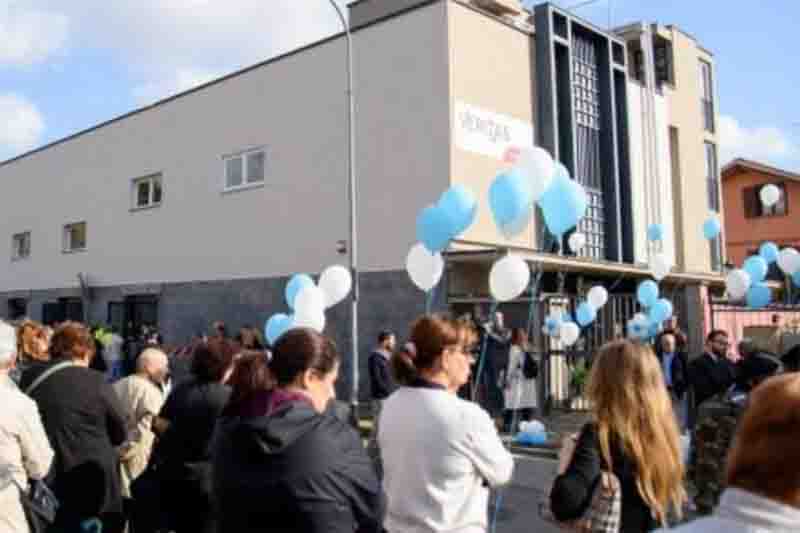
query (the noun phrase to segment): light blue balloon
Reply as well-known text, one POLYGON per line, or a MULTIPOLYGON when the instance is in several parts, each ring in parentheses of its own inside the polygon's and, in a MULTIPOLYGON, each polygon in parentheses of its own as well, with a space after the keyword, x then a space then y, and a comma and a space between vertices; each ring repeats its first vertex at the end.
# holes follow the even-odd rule
POLYGON ((649 326, 648 324, 636 321, 629 321, 627 325, 627 333, 629 337, 637 339, 645 339, 649 333, 649 326))
POLYGON ((758 282, 751 285, 747 292, 746 298, 746 302, 749 307, 757 309, 767 306, 771 301, 772 298, 771 291, 767 285, 762 282, 758 282))
POLYGON ((767 242, 762 244, 759 250, 759 255, 769 264, 776 262, 778 258, 779 254, 779 248, 775 243, 771 242, 767 242))
POLYGON ((649 225, 647 229, 647 234, 648 240, 654 242, 663 240, 663 234, 664 230, 662 225, 654 223, 649 225))
POLYGON ((286 286, 285 293, 286 302, 291 309, 294 309, 294 303, 297 296, 302 290, 310 286, 314 286, 314 282, 310 276, 306 274, 294 274, 291 278, 286 286))
POLYGON ((587 302, 582 302, 578 307, 576 311, 576 321, 582 328, 592 323, 596 319, 597 313, 596 309, 592 305, 587 302))
POLYGON ((290 329, 293 322, 293 317, 282 313, 278 313, 271 316, 265 325, 265 336, 270 346, 274 346, 276 342, 284 333, 290 329))
POLYGON ((670 301, 664 298, 660 298, 653 304, 648 313, 648 318, 650 321, 658 326, 673 315, 673 307, 670 301))
POLYGON ((715 216, 711 216, 704 222, 703 227, 703 233, 706 239, 710 240, 716 238, 720 233, 721 229, 721 225, 719 219, 715 216))
POLYGON ((795 286, 800 288, 800 270, 797 270, 792 276, 792 280, 795 286))
POLYGON ((417 240, 423 244, 431 253, 435 253, 440 252, 446 248, 455 234, 455 231, 452 225, 453 221, 448 215, 445 210, 435 205, 431 205, 422 210, 417 217, 416 226, 416 230, 417 240))
POLYGON ((743 263, 743 268, 750 276, 752 282, 754 283, 764 281, 768 271, 768 265, 764 258, 760 256, 751 256, 743 263))
POLYGON ((561 320, 554 318, 555 317, 548 316, 545 320, 545 328, 549 336, 553 336, 558 334, 561 324, 561 320))
POLYGON ((538 203, 542 210, 546 225, 549 231, 560 238, 569 230, 576 227, 581 218, 585 215, 588 203, 588 199, 584 188, 578 183, 570 178, 568 172, 560 162, 556 167, 556 172, 550 184, 539 199, 538 203))
POLYGON ((643 306, 649 308, 656 302, 659 296, 659 289, 657 284, 651 280, 645 280, 638 285, 637 292, 637 301, 643 306))
POLYGON ((466 231, 474 222, 477 212, 477 200, 475 194, 468 188, 459 184, 451 187, 443 194, 438 204, 450 220, 450 227, 454 233, 453 237, 460 235, 466 231))
POLYGON ((519 171, 513 169, 505 173, 498 175, 490 186, 489 193, 489 204, 495 223, 502 233, 508 237, 512 237, 519 233, 527 225, 531 212, 533 193, 530 181, 519 171))

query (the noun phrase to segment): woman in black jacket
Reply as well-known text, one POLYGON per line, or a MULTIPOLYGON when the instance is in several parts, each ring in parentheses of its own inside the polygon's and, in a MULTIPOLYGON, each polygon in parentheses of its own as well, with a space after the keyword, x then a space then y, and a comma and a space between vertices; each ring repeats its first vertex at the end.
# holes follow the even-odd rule
POLYGON ((225 383, 229 379, 239 347, 228 339, 211 339, 195 348, 192 360, 192 378, 181 384, 171 392, 154 425, 156 432, 164 434, 150 458, 160 480, 158 501, 153 501, 153 494, 145 494, 134 488, 134 499, 140 500, 136 505, 137 524, 144 530, 140 513, 153 515, 157 503, 166 519, 168 529, 180 533, 216 533, 217 519, 211 485, 211 444, 214 427, 230 396, 230 389, 225 383))
POLYGON ((658 360, 648 346, 624 340, 607 344, 601 349, 592 366, 587 392, 593 408, 593 421, 585 425, 578 437, 567 437, 561 451, 559 473, 551 492, 551 508, 556 518, 565 521, 580 518, 589 506, 602 471, 611 471, 619 479, 621 487, 621 533, 640 533, 652 530, 665 522, 671 511, 679 515, 686 497, 683 485, 684 470, 681 459, 679 432, 658 360))
POLYGON ((268 371, 266 357, 257 355, 247 356, 240 361, 233 377, 234 391, 218 427, 214 459, 214 489, 220 512, 220 533, 244 533, 268 531, 274 533, 368 533, 381 531, 384 505, 383 497, 373 464, 364 450, 357 433, 333 413, 334 383, 338 375, 339 356, 332 341, 310 329, 296 329, 287 333, 277 342, 268 371), (276 386, 269 390, 272 380, 276 386))
POLYGON ((95 353, 94 340, 86 326, 73 322, 66 322, 58 328, 52 339, 50 350, 53 359, 49 364, 31 367, 21 377, 20 388, 31 396, 37 403, 48 438, 55 452, 52 485, 61 505, 56 518, 56 529, 60 531, 79 531, 82 521, 93 518, 101 518, 104 533, 114 533, 123 531, 125 523, 123 515, 118 455, 115 448, 126 440, 125 410, 110 385, 106 383, 104 375, 88 368, 95 353))

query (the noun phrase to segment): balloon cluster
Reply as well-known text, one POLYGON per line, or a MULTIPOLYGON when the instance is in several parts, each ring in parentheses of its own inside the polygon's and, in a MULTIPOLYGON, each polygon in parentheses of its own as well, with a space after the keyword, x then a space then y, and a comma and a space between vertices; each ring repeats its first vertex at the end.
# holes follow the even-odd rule
POLYGON ((296 274, 291 277, 285 288, 285 296, 286 302, 293 314, 279 313, 273 314, 267 321, 265 325, 265 336, 268 343, 273 346, 282 335, 293 328, 310 328, 319 332, 323 331, 326 323, 325 310, 337 304, 346 298, 352 287, 352 279, 350 271, 342 265, 333 265, 324 270, 320 276, 318 286, 308 274, 296 274))
MULTIPOLYGON (((519 149, 514 167, 496 177, 489 190, 489 203, 496 226, 505 237, 510 238, 519 234, 527 227, 531 219, 534 205, 538 204, 542 211, 548 230, 559 238, 559 242, 568 231, 575 227, 586 212, 588 199, 584 188, 571 178, 566 168, 560 163, 556 163, 547 151, 539 147, 519 149)), ((572 251, 577 252, 585 243, 585 237, 581 235, 569 243, 572 251)))
POLYGON ((591 288, 587 295, 587 299, 578 305, 575 312, 575 322, 569 315, 554 309, 545 319, 542 329, 544 334, 554 338, 558 338, 564 345, 571 346, 576 342, 580 335, 581 328, 589 325, 596 320, 598 311, 608 302, 608 291, 603 287, 598 285, 591 288))
POLYGON ((656 336, 660 330, 661 324, 672 316, 674 311, 672 303, 668 299, 660 297, 660 290, 658 284, 652 280, 645 280, 638 285, 636 293, 638 303, 648 312, 638 313, 627 323, 627 332, 628 336, 642 340, 650 339, 656 336))
POLYGON ((793 248, 785 248, 781 251, 776 244, 771 242, 766 242, 760 246, 758 255, 751 256, 746 259, 740 269, 732 270, 726 277, 726 287, 729 297, 735 300, 744 299, 748 307, 755 308, 761 308, 767 306, 772 300, 772 292, 765 282, 770 264, 776 263, 781 271, 786 275, 791 277, 795 285, 800 287, 800 252, 793 248))
POLYGON ((547 442, 547 434, 545 426, 539 420, 535 420, 531 421, 524 421, 519 424, 519 431, 514 437, 514 443, 522 445, 540 445, 547 442))
MULTIPOLYGON (((651 253, 650 260, 650 271, 652 276, 659 282, 666 277, 671 270, 673 265, 668 255, 663 252, 651 253)), ((647 232, 647 237, 649 242, 659 242, 663 241, 664 231, 662 224, 655 223, 648 225, 647 232)))

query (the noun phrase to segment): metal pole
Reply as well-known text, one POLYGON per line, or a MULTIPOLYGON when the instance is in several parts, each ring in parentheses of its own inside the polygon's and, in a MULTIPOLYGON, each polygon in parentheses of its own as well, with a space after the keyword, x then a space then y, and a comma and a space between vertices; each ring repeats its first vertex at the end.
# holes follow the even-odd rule
POLYGON ((349 228, 350 242, 349 249, 350 267, 353 283, 351 298, 351 325, 352 379, 351 404, 353 421, 357 424, 358 418, 359 394, 359 382, 360 378, 359 367, 358 319, 359 281, 357 265, 357 221, 356 198, 355 144, 355 110, 353 88, 353 67, 352 36, 349 24, 340 6, 333 0, 329 0, 340 20, 346 35, 346 51, 347 59, 346 64, 348 109, 347 126, 348 132, 349 210, 349 228))

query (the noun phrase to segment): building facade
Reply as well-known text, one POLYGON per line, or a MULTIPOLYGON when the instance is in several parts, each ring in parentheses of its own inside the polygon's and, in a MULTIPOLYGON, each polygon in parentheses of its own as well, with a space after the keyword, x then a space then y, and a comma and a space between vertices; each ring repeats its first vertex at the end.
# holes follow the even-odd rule
POLYGON ((800 247, 800 223, 794 210, 800 206, 800 175, 746 159, 735 159, 726 165, 722 171, 723 196, 726 207, 724 221, 726 239, 727 257, 731 264, 739 266, 751 255, 756 255, 761 244, 771 241, 781 247, 800 247), (781 192, 781 197, 775 205, 767 207, 763 205, 760 199, 760 189, 769 184, 775 184, 781 192))
MULTIPOLYGON (((704 176, 702 162, 715 138, 716 110, 713 86, 713 58, 692 39, 673 27, 646 26, 609 33, 546 3, 527 13, 511 0, 359 0, 349 5, 354 45, 361 352, 366 354, 379 330, 392 327, 403 337, 411 320, 425 309, 425 296, 411 285, 404 270, 406 252, 415 241, 415 215, 454 182, 470 186, 482 199, 476 224, 449 249, 445 279, 435 294, 434 308, 461 308, 488 301, 487 273, 499 250, 515 250, 542 271, 542 290, 577 295, 595 282, 607 283, 613 292, 628 292, 648 274, 648 258, 655 250, 671 254, 677 267, 665 282, 689 304, 701 302, 706 286, 720 283, 716 262, 699 229, 710 208, 720 209, 715 157, 704 176), (537 144, 547 147, 588 190, 592 205, 581 227, 589 243, 579 256, 563 255, 537 218, 525 234, 509 242, 494 227, 485 197, 493 177, 504 168, 503 153, 509 148, 537 144), (662 222, 667 238, 656 248, 645 240, 648 223, 662 222), (659 54, 666 46, 672 80, 659 79, 659 54), (651 58, 637 63, 636 42, 651 58), (699 73, 708 65, 708 86, 699 73)), ((262 323, 272 313, 286 310, 282 291, 287 277, 296 272, 318 273, 330 264, 348 262, 348 227, 345 39, 339 34, 115 119, 0 164, 0 178, 10 186, 0 200, 9 251, 0 274, 0 313, 51 321, 74 317, 129 328, 155 322, 170 342, 182 342, 220 318, 232 326, 262 323)), ((342 304, 328 311, 328 329, 344 349, 349 329, 348 308, 342 304)), ((349 357, 345 354, 344 382, 349 378, 349 357)), ((698 321, 684 314, 687 327, 698 321)))

